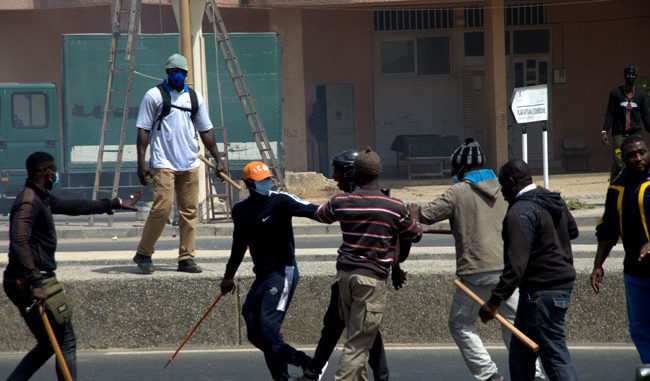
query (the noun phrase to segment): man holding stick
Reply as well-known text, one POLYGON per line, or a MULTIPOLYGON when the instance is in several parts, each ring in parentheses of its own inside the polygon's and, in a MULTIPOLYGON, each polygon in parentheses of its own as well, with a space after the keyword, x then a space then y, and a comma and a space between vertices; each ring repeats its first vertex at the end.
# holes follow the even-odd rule
MULTIPOLYGON (((500 238, 502 227, 495 221, 502 221, 507 209, 507 204, 500 193, 501 188, 492 169, 482 169, 485 159, 479 143, 469 138, 454 151, 451 157, 452 173, 455 183, 438 198, 426 205, 409 204, 408 208, 411 214, 418 217, 421 223, 430 224, 449 219, 456 245, 457 268, 456 273, 461 282, 482 299, 487 299, 498 282, 503 270, 503 245, 500 238)), ((456 343, 466 364, 475 380, 481 381, 486 380, 495 381, 505 379, 498 372, 497 365, 491 358, 475 328, 480 306, 464 292, 456 288, 449 313, 448 325, 452 337, 456 343)), ((514 322, 519 292, 515 290, 512 295, 503 302, 500 312, 508 322, 514 322)), ((511 334, 507 327, 502 327, 502 336, 507 348, 510 346, 511 334)), ((543 381, 544 377, 537 361, 536 366, 536 379, 543 381)))
POLYGON ((263 351, 266 363, 274 381, 289 381, 288 364, 305 367, 310 360, 309 356, 284 342, 280 329, 290 304, 299 279, 298 270, 295 258, 295 248, 292 224, 292 216, 315 218, 316 206, 289 193, 272 191, 273 181, 272 176, 266 164, 255 161, 250 163, 244 168, 242 178, 250 193, 248 197, 235 204, 232 210, 234 226, 231 254, 220 286, 221 292, 225 294, 235 290, 234 276, 248 248, 253 261, 255 277, 242 308, 242 315, 246 324, 249 341, 256 347, 263 351))
MULTIPOLYGON (((54 157, 45 152, 34 152, 27 158, 26 163, 28 178, 23 189, 19 192, 12 206, 10 216, 10 241, 8 265, 4 273, 3 286, 6 294, 19 311, 25 322, 37 341, 37 345, 26 355, 6 380, 11 381, 28 379, 55 353, 39 311, 45 306, 57 341, 60 345, 65 362, 72 378, 76 380, 76 339, 71 320, 72 309, 57 280, 54 272, 57 266, 54 258, 57 242, 53 214, 82 215, 109 213, 116 209, 138 210, 134 205, 142 195, 142 191, 123 200, 119 198, 95 200, 68 200, 59 198, 47 192, 58 185, 59 178, 54 157)), ((57 361, 56 372, 59 381, 65 380, 62 366, 57 361)))
POLYGON ((499 180, 504 198, 510 205, 503 222, 504 259, 505 267, 500 280, 488 302, 481 307, 479 314, 484 323, 495 317, 498 307, 519 288, 520 294, 514 326, 539 345, 540 349, 537 355, 516 338, 511 340, 509 356, 510 375, 513 380, 524 381, 533 380, 535 376, 535 361, 539 355, 547 375, 551 381, 573 381, 577 379, 565 338, 565 315, 570 305, 571 294, 576 274, 574 267, 570 240, 578 237, 578 227, 559 193, 551 192, 532 183, 532 176, 526 163, 520 160, 510 160, 499 170, 499 180))
POLYGON ((152 274, 154 270, 152 259, 154 247, 164 228, 173 204, 175 193, 179 215, 179 247, 177 271, 189 273, 200 273, 203 269, 194 261, 195 251, 195 230, 199 219, 198 210, 199 169, 200 161, 197 155, 199 151, 198 136, 216 161, 215 173, 220 177, 225 171, 212 129, 212 125, 202 96, 187 86, 185 82, 188 71, 187 59, 179 54, 172 54, 164 65, 167 77, 161 84, 147 91, 141 103, 136 124, 138 128, 136 147, 137 151, 137 171, 140 182, 145 186, 152 182, 153 202, 133 259, 140 274, 152 274), (146 162, 145 155, 148 145, 150 149, 150 164, 146 162))

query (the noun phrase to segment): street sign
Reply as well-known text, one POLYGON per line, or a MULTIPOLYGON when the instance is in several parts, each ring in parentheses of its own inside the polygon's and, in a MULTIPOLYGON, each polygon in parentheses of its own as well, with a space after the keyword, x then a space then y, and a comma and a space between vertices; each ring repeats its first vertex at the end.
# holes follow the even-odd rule
POLYGON ((512 95, 511 102, 511 110, 518 124, 529 123, 548 120, 548 98, 547 85, 537 85, 539 86, 534 86, 515 88, 512 95))

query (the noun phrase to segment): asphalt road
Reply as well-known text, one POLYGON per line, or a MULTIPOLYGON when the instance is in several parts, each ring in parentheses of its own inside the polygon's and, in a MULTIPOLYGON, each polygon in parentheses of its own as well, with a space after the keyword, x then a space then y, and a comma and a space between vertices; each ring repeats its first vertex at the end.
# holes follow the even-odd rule
MULTIPOLYGON (((195 381, 208 380, 233 381, 270 380, 261 352, 253 348, 242 349, 183 350, 166 370, 162 368, 175 349, 160 351, 85 351, 78 353, 78 380, 108 381, 121 380, 187 380, 195 381)), ((472 380, 456 348, 452 346, 388 346, 387 353, 392 380, 399 381, 444 380, 472 380)), ((603 346, 570 347, 573 360, 579 379, 592 381, 633 380, 635 369, 641 363, 633 346, 603 346)), ((8 353, 0 353, 0 378, 5 378, 24 354, 8 353)), ((503 347, 488 347, 501 372, 508 379, 507 354, 503 347)), ((39 381, 55 379, 53 358, 30 380, 39 381)), ((323 379, 332 380, 341 350, 337 350, 333 356, 323 379)), ((300 375, 299 369, 290 366, 290 374, 300 375)), ((314 348, 306 348, 309 354, 314 348)))

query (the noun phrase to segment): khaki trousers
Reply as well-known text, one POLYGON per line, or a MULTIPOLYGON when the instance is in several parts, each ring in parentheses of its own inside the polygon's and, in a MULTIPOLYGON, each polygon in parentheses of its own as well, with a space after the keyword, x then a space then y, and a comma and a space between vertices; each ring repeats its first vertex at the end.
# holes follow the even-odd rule
POLYGON ((137 249, 138 254, 150 256, 154 253, 154 246, 161 234, 167 221, 173 202, 175 192, 179 215, 179 261, 193 258, 195 253, 195 232, 198 221, 198 201, 199 167, 186 171, 175 171, 168 169, 153 169, 153 204, 145 224, 141 239, 137 249))
POLYGON ((349 272, 339 271, 337 277, 340 292, 339 307, 340 313, 347 329, 347 336, 339 366, 337 370, 335 380, 340 381, 369 380, 367 372, 367 364, 369 353, 378 331, 386 308, 387 290, 387 279, 381 280, 349 272))

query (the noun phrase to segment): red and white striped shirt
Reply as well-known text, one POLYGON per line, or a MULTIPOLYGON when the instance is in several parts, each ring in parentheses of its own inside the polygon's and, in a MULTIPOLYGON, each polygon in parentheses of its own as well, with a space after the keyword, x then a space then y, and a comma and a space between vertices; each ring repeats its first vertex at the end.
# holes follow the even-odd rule
POLYGON ((316 220, 326 223, 340 222, 343 237, 343 241, 338 250, 337 270, 348 271, 380 279, 386 278, 395 259, 396 246, 397 240, 417 242, 421 239, 422 231, 420 223, 409 214, 405 204, 400 200, 386 196, 379 190, 360 190, 335 196, 326 203, 320 206, 316 213, 316 220))

